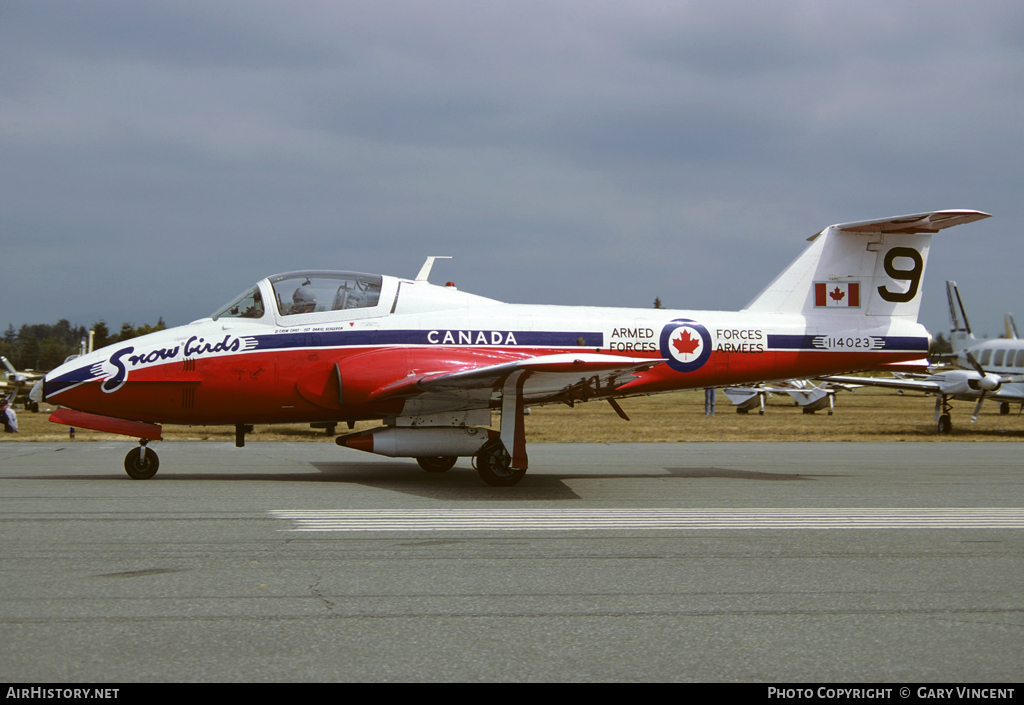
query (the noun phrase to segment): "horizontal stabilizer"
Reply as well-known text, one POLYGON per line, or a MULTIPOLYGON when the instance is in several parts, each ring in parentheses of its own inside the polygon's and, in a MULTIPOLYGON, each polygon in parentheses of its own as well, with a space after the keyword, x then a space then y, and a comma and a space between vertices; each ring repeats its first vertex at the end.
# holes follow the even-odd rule
POLYGON ((838 231, 856 233, 892 233, 906 234, 935 233, 943 229, 984 219, 992 216, 981 211, 969 210, 944 210, 873 220, 862 221, 833 225, 832 228, 838 231))

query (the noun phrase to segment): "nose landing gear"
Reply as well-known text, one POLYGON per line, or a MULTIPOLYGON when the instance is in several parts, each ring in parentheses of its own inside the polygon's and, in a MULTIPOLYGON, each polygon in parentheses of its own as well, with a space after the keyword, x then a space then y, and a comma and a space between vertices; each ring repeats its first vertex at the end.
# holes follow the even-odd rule
POLYGON ((143 480, 152 478, 157 472, 159 468, 159 460, 156 453, 146 448, 148 440, 143 438, 140 442, 140 446, 129 451, 124 460, 124 468, 129 477, 133 479, 143 480))

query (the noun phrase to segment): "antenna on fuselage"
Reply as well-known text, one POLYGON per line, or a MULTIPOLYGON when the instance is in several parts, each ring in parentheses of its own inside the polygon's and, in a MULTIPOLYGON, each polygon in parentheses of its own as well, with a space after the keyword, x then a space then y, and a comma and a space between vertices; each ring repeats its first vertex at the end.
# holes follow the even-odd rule
POLYGON ((428 256, 420 271, 415 278, 415 281, 427 281, 434 262, 437 259, 451 259, 454 257, 448 256, 428 256))

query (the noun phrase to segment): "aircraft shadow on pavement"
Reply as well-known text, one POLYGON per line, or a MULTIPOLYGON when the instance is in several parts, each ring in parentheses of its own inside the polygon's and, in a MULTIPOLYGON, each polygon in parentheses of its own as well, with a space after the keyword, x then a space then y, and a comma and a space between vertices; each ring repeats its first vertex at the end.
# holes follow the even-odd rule
MULTIPOLYGON (((718 468, 687 468, 678 467, 664 469, 674 477, 694 479, 711 478, 771 481, 800 481, 811 480, 822 476, 793 473, 779 473, 718 468)), ((831 473, 828 477, 836 477, 831 473)))
MULTIPOLYGON (((210 481, 273 482, 320 482, 353 484, 434 499, 470 501, 492 500, 497 501, 573 500, 582 499, 565 482, 591 479, 612 480, 660 479, 689 480, 711 479, 767 481, 803 481, 817 479, 815 475, 753 471, 708 467, 701 468, 665 467, 663 472, 631 473, 579 473, 563 474, 538 472, 528 473, 520 483, 510 488, 484 486, 473 468, 458 466, 445 473, 427 474, 416 465, 407 463, 333 463, 312 463, 318 472, 262 473, 244 472, 178 473, 169 470, 143 482, 210 481)), ((93 475, 19 476, 6 479, 115 481, 134 482, 122 474, 93 475)))
POLYGON ((529 473, 516 486, 509 488, 490 487, 482 484, 476 472, 467 467, 457 467, 445 473, 431 474, 425 473, 416 466, 402 465, 358 465, 343 463, 312 463, 320 472, 336 481, 351 483, 428 498, 469 501, 492 500, 505 501, 556 500, 583 499, 565 483, 569 481, 592 479, 610 480, 629 479, 697 479, 712 478, 758 480, 808 480, 811 476, 785 473, 774 473, 712 468, 664 468, 668 475, 661 473, 581 473, 561 474, 541 472, 529 473))

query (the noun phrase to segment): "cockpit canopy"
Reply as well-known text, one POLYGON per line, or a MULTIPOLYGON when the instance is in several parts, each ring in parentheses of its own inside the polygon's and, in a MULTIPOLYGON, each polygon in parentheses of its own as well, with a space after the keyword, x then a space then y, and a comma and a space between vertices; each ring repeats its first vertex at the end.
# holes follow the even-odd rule
POLYGON ((453 285, 437 286, 421 279, 411 280, 379 275, 345 271, 305 270, 273 275, 260 281, 213 314, 211 318, 247 319, 265 324, 286 327, 314 326, 394 315, 420 314, 482 306, 502 305, 499 301, 459 291, 453 285))
MULTIPOLYGON (((278 315, 284 317, 303 314, 377 307, 381 292, 383 277, 379 275, 350 272, 322 271, 301 271, 276 275, 269 278, 278 315)), ((212 318, 243 318, 258 319, 263 317, 266 307, 258 284, 248 290, 213 314, 212 318)))
POLYGON ((234 299, 228 304, 217 310, 211 317, 214 321, 220 318, 243 318, 258 319, 263 317, 265 309, 258 284, 234 299))
POLYGON ((378 275, 348 272, 294 272, 275 276, 269 279, 274 291, 278 313, 282 316, 375 307, 379 301, 383 277, 378 275))

